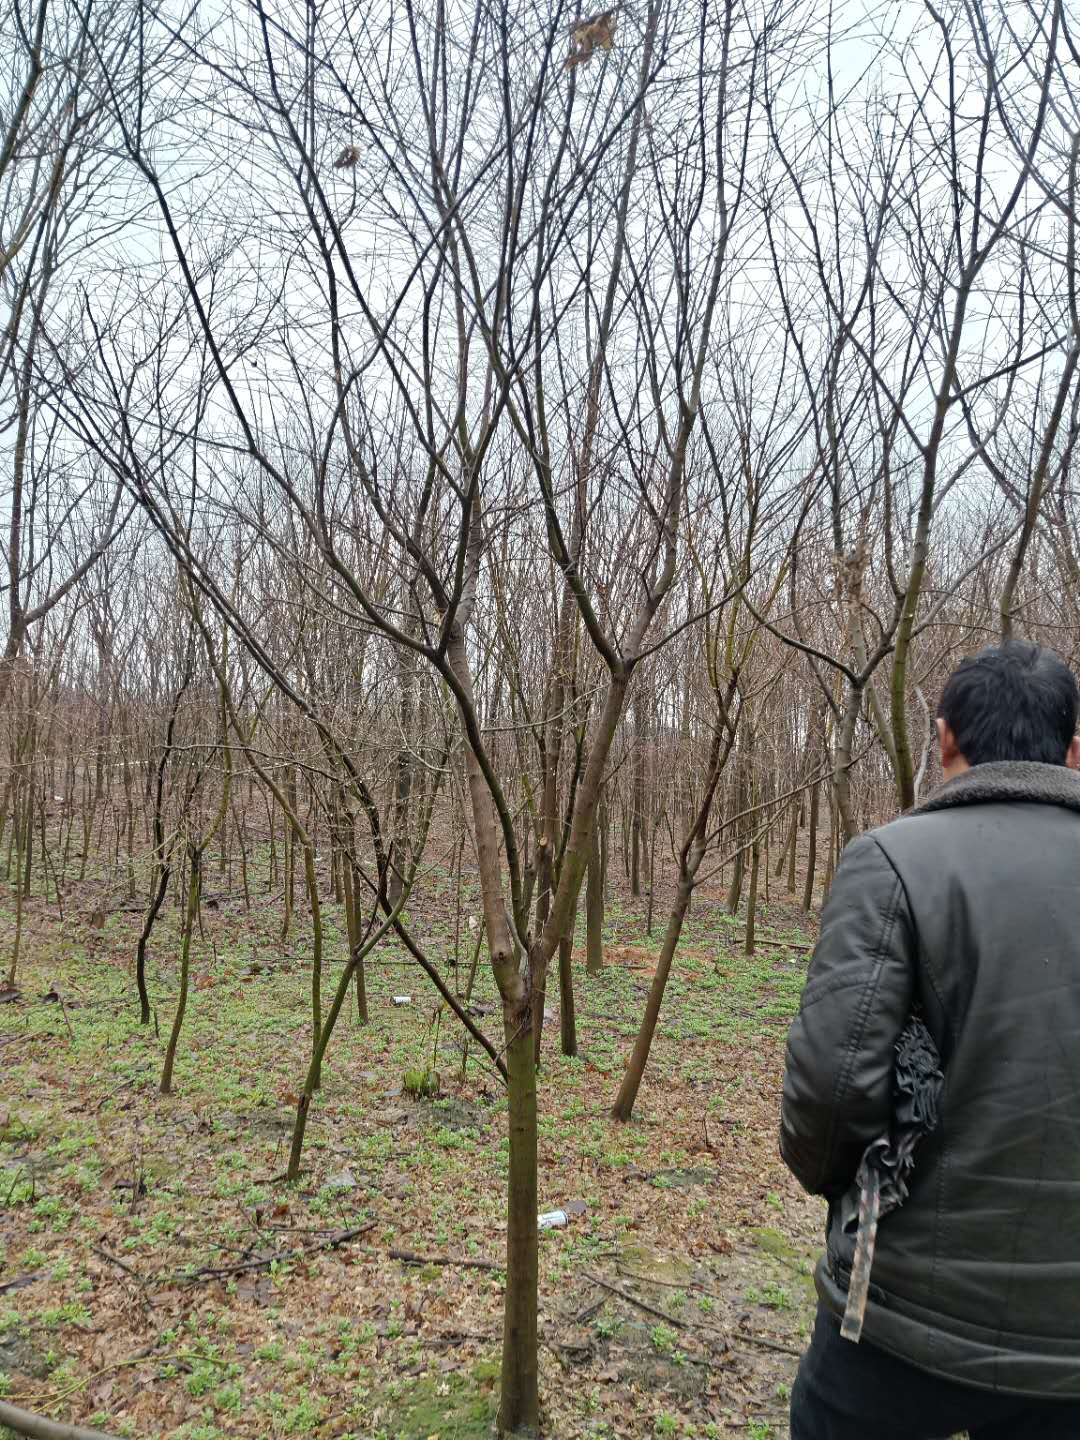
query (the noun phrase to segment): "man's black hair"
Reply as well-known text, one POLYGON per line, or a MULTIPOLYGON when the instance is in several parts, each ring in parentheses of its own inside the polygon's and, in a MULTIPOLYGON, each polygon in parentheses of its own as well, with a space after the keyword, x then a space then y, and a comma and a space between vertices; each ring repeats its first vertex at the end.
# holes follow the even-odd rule
POLYGON ((1075 676, 1055 653, 1029 642, 1015 640, 985 649, 963 661, 944 686, 938 713, 952 731, 959 751, 971 766, 998 761, 1034 761, 1063 766, 1077 726, 1080 694, 1075 676))

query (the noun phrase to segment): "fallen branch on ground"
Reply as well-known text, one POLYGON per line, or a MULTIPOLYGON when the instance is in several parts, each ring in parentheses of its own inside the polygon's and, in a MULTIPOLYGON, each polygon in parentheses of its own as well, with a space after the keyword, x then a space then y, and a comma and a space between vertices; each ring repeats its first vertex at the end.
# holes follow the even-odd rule
POLYGON ((176 1283, 194 1283, 201 1280, 223 1277, 272 1267, 276 1263, 283 1263, 306 1256, 334 1249, 372 1230, 377 1222, 371 1221, 361 1226, 329 1234, 314 1243, 261 1258, 219 1267, 202 1266, 191 1274, 176 1276, 176 1283))
POLYGON ((484 1258, 460 1257, 421 1254, 406 1250, 392 1249, 387 1252, 389 1258, 403 1263, 417 1265, 453 1266, 470 1269, 497 1270, 504 1268, 504 1262, 484 1258))
POLYGON ((679 1329, 690 1330, 701 1330, 711 1328, 689 1321, 683 1320, 637 1297, 620 1287, 591 1272, 582 1272, 587 1279, 622 1299, 627 1303, 679 1329))
POLYGON ((665 1322, 674 1328, 693 1331, 713 1337, 724 1345, 743 1342, 799 1358, 802 1352, 793 1348, 750 1332, 739 1331, 731 1332, 722 1332, 711 1326, 699 1322, 684 1320, 644 1301, 623 1289, 590 1272, 583 1272, 587 1279, 616 1295, 627 1303, 665 1322))
POLYGON ((33 1440, 119 1440, 115 1436, 99 1431, 52 1421, 0 1400, 0 1423, 18 1435, 29 1437, 33 1440))
POLYGON ((38 1281, 45 1274, 44 1270, 31 1273, 22 1274, 9 1281, 0 1284, 0 1295, 23 1288, 38 1281))
POLYGON ((92 1245, 91 1250, 93 1254, 116 1266, 134 1280, 142 1284, 142 1278, 134 1268, 121 1259, 97 1245, 92 1245))
POLYGON ((736 1331, 730 1337, 733 1341, 750 1343, 769 1350, 801 1359, 802 1351, 748 1331, 736 1331))

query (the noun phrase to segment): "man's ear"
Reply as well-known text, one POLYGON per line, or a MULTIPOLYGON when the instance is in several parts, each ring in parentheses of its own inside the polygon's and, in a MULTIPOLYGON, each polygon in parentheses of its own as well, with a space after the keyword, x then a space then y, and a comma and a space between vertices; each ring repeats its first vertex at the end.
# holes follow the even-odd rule
POLYGON ((1070 743, 1066 757, 1066 765, 1070 768, 1080 770, 1080 735, 1075 735, 1070 743))
POLYGON ((954 734, 944 718, 938 717, 936 721, 943 770, 947 769, 960 755, 954 734))
POLYGON ((946 721, 939 717, 937 723, 941 757, 942 772, 946 781, 952 780, 970 768, 969 764, 959 747, 954 733, 946 721))

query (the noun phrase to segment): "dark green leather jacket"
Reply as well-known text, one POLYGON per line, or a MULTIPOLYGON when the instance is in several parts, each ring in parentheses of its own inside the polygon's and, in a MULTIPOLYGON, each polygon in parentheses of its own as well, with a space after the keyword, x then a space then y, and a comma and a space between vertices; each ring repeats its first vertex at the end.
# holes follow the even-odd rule
POLYGON ((922 1368, 972 1385, 1037 1396, 1080 1397, 1080 773, 1053 766, 1019 763, 980 765, 949 783, 918 809, 848 845, 834 879, 798 1017, 789 1034, 780 1150, 804 1188, 830 1199, 827 1252, 816 1272, 819 1295, 838 1316, 843 1310, 855 1239, 841 1227, 840 1212, 865 1146, 888 1128, 894 1043, 916 1003, 938 1047, 945 1075, 938 1129, 917 1149, 910 1198, 880 1222, 863 1338, 922 1368))

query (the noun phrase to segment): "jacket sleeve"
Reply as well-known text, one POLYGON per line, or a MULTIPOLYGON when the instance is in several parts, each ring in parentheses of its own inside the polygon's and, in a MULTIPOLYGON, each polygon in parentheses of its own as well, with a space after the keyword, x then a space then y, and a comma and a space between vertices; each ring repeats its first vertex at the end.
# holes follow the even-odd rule
POLYGON ((915 940, 911 915, 902 882, 878 842, 870 834, 856 839, 846 847, 823 911, 820 938, 812 958, 800 1010, 789 1032, 782 1103, 781 1154, 806 1191, 833 1196, 842 1193, 852 1184, 865 1146, 888 1129, 892 1105, 891 1091, 895 1044, 910 1014, 915 976, 915 940))

